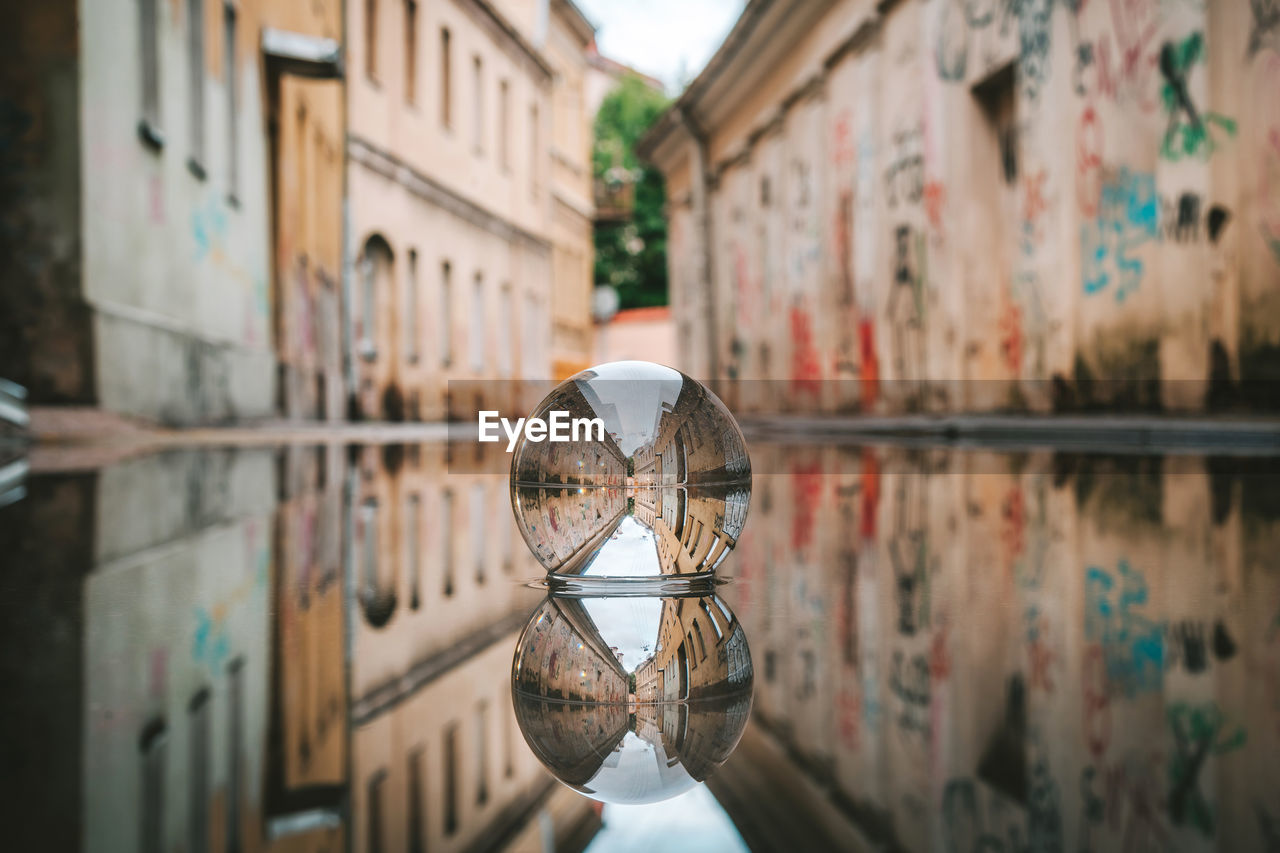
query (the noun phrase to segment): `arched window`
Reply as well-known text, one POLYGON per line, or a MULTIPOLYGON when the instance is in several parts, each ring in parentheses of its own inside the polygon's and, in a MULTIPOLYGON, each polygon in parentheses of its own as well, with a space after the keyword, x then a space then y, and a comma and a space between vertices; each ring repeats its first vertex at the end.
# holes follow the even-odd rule
POLYGON ((390 324, 379 322, 381 315, 391 313, 393 270, 393 255, 389 244, 378 234, 369 237, 362 249, 358 265, 359 293, 359 308, 356 315, 356 338, 358 353, 362 358, 370 361, 376 358, 384 337, 390 333, 390 324))

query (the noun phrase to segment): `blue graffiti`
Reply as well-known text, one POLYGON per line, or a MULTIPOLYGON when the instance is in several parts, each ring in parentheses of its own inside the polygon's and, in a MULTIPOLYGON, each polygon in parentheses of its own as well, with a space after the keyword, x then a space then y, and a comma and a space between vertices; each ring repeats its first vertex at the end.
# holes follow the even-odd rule
POLYGON ((1099 567, 1090 567, 1086 574, 1085 597, 1085 640, 1100 644, 1109 684, 1120 693, 1130 696, 1143 692, 1159 690, 1162 685, 1165 660, 1164 647, 1165 626, 1139 612, 1148 602, 1148 590, 1143 575, 1122 559, 1118 564, 1115 576, 1099 567))
POLYGON ((1117 302, 1123 302, 1127 295, 1140 285, 1144 269, 1141 259, 1131 254, 1144 243, 1158 239, 1159 202, 1153 173, 1135 172, 1122 166, 1112 179, 1103 183, 1096 220, 1083 223, 1081 230, 1081 253, 1084 261, 1083 286, 1085 294, 1095 294, 1112 287, 1117 302))

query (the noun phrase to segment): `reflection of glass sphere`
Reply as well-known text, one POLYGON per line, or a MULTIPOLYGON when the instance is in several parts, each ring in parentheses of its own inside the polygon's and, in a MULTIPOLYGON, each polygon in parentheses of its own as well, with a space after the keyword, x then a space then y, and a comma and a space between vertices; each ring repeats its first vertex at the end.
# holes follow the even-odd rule
POLYGON ((565 411, 569 420, 598 420, 604 428, 580 429, 570 442, 530 441, 523 434, 515 446, 512 467, 512 502, 522 535, 547 571, 560 577, 709 577, 736 544, 746 518, 752 477, 745 441, 732 415, 708 388, 675 370, 646 362, 615 362, 592 368, 564 381, 530 415, 549 422, 552 412, 565 411))
POLYGON ((616 803, 652 803, 678 795, 706 778, 729 757, 743 732, 751 706, 753 671, 746 637, 739 622, 721 599, 711 596, 664 598, 634 597, 590 598, 548 597, 533 615, 517 644, 512 673, 513 700, 519 726, 534 753, 563 783, 597 800, 616 803))

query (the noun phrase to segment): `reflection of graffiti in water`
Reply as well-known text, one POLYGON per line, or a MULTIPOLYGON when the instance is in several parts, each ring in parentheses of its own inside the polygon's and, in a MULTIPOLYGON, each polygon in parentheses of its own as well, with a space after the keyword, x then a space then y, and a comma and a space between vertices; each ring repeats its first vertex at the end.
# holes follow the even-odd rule
POLYGON ((1143 575, 1121 559, 1114 575, 1098 567, 1087 569, 1085 585, 1085 640, 1100 643, 1108 684, 1116 691, 1128 696, 1161 689, 1164 665, 1164 627, 1140 612, 1148 602, 1148 588, 1143 575))
POLYGON ((1177 703, 1168 708, 1167 718, 1173 734, 1175 750, 1169 765, 1170 791, 1168 801, 1168 810, 1172 822, 1179 826, 1189 823, 1207 837, 1214 837, 1214 820, 1212 807, 1199 787, 1199 778, 1207 759, 1212 755, 1220 755, 1242 747, 1247 739, 1243 727, 1238 727, 1228 730, 1223 712, 1213 703, 1198 705, 1177 703))

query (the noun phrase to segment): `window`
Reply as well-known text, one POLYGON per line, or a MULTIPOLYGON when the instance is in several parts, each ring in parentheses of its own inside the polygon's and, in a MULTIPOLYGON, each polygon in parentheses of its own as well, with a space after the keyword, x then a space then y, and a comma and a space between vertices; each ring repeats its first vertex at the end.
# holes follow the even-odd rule
POLYGON ((205 177, 204 162, 204 17, 203 0, 187 0, 188 106, 189 110, 190 154, 187 166, 195 176, 201 179, 205 177))
POLYGON ((381 853, 385 850, 383 830, 384 790, 387 774, 385 770, 380 770, 367 781, 368 815, 367 838, 367 847, 370 853, 381 853))
POLYGON ((488 771, 487 745, 488 723, 488 703, 482 700, 478 705, 477 712, 475 743, 475 750, 477 765, 477 778, 476 801, 478 805, 484 805, 488 799, 488 771))
POLYGON ((513 372, 511 338, 513 334, 512 322, 511 287, 510 283, 505 283, 500 291, 499 319, 497 344, 498 350, 498 368, 501 378, 509 378, 513 372))
POLYGON ((454 567, 454 552, 453 548, 454 536, 454 495, 452 490, 445 490, 442 496, 442 520, 441 527, 444 549, 444 573, 443 594, 447 597, 452 597, 454 589, 453 575, 454 567))
POLYGON ((408 826, 408 847, 411 853, 423 853, 426 848, 426 830, 423 807, 425 794, 423 788, 422 773, 424 761, 424 749, 418 748, 408 754, 408 793, 409 803, 408 826))
POLYGON ((141 757, 141 772, 140 849, 145 853, 160 853, 164 848, 163 826, 165 782, 165 770, 167 747, 167 729, 162 719, 152 720, 143 730, 139 742, 141 757))
POLYGON ((440 95, 441 123, 446 128, 452 128, 452 122, 451 37, 448 28, 442 28, 440 33, 441 89, 440 95))
POLYGON ((441 349, 440 353, 442 365, 446 368, 450 366, 452 359, 452 285, 451 264, 447 261, 443 261, 441 269, 441 297, 439 338, 441 349))
POLYGON ((361 569, 364 585, 364 598, 371 601, 378 597, 378 538, 377 534, 378 502, 373 498, 368 498, 363 501, 361 508, 360 524, 362 552, 361 569))
POLYGON ((419 358, 420 316, 419 288, 416 250, 410 249, 407 256, 405 329, 406 347, 405 353, 407 360, 411 363, 416 363, 419 358))
POLYGON ((232 3, 226 2, 223 9, 224 39, 224 56, 226 72, 226 119, 228 171, 227 178, 229 198, 234 201, 236 197, 239 176, 238 125, 238 75, 236 41, 237 35, 237 11, 232 3))
POLYGON ((474 278, 472 292, 470 326, 470 359, 472 368, 477 372, 483 371, 485 367, 485 325, 483 273, 477 272, 474 278))
POLYGON ((482 58, 477 54, 473 59, 473 146, 476 154, 483 154, 484 124, 483 73, 482 58))
POLYGON ((138 129, 140 137, 148 144, 157 148, 163 144, 163 138, 160 132, 159 89, 158 0, 139 0, 139 39, 141 120, 138 129))
POLYGON ((421 545, 419 527, 421 520, 421 501, 419 493, 411 493, 407 499, 405 509, 405 521, 407 558, 406 563, 409 569, 410 591, 410 608, 416 611, 420 605, 420 584, 421 558, 420 551, 421 545))
POLYGON ((499 119, 498 138, 499 164, 505 170, 510 170, 510 127, 509 104, 509 82, 504 78, 499 84, 499 119))
POLYGON ((452 835, 458 830, 458 810, 457 787, 458 763, 457 724, 449 725, 444 736, 443 760, 444 792, 444 828, 446 835, 452 835))
POLYGON ((416 103, 417 53, 417 14, 418 8, 416 0, 406 0, 405 7, 404 36, 405 35, 404 94, 405 102, 411 105, 416 103))
POLYGON ((699 603, 701 608, 705 613, 715 632, 718 640, 723 639, 723 632, 718 622, 715 618, 711 610, 710 606, 704 598, 699 603))
POLYGON ((706 648, 703 634, 696 618, 692 621, 693 633, 696 638, 701 660, 705 661, 706 657, 706 648))
POLYGON ((209 828, 209 743, 210 739, 209 692, 207 688, 201 690, 191 699, 188 709, 189 743, 188 787, 189 802, 188 835, 188 849, 196 853, 208 850, 209 828))
POLYGON ((365 38, 365 68, 368 79, 377 82, 377 36, 378 0, 365 0, 364 8, 365 12, 365 28, 364 32, 365 38))

